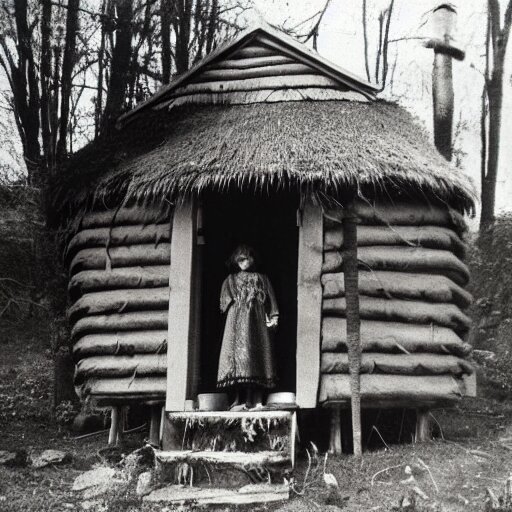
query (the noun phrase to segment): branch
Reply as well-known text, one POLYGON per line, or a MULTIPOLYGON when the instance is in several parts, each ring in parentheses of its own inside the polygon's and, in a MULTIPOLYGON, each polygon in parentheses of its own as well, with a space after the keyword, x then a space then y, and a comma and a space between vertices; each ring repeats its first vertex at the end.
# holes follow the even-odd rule
POLYGON ((368 81, 371 81, 369 65, 368 48, 367 25, 367 4, 366 0, 363 0, 362 5, 362 19, 363 31, 364 49, 365 69, 368 81))

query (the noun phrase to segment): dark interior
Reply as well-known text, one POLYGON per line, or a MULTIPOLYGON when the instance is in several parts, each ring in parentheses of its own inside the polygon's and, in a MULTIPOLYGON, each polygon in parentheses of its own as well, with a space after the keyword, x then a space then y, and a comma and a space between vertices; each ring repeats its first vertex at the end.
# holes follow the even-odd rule
POLYGON ((200 392, 210 392, 216 389, 217 368, 224 326, 225 316, 220 313, 219 304, 221 285, 229 273, 227 262, 234 249, 241 243, 253 246, 259 257, 258 271, 268 276, 276 294, 280 312, 279 325, 274 338, 275 353, 279 382, 274 391, 295 391, 297 298, 298 230, 296 223, 298 199, 289 195, 274 195, 270 198, 262 195, 222 194, 205 197, 203 203, 203 229, 205 244, 201 247, 202 275, 200 386, 200 392))

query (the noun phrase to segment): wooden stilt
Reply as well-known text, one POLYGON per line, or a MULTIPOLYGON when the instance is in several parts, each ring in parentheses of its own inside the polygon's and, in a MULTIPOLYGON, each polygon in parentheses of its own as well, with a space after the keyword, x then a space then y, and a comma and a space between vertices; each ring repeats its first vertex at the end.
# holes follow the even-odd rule
POLYGON ((338 407, 331 407, 331 423, 330 436, 329 453, 336 455, 342 454, 342 445, 341 422, 341 409, 338 407))
POLYGON ((109 445, 112 446, 116 445, 118 442, 120 422, 121 412, 121 408, 118 406, 113 406, 111 412, 111 423, 108 442, 109 445))
POLYGON ((149 434, 149 443, 155 447, 159 447, 160 443, 160 433, 161 411, 161 406, 157 405, 151 405, 150 431, 149 434))
POLYGON ((416 426, 416 442, 425 442, 431 440, 432 434, 431 428, 430 413, 429 409, 420 408, 422 409, 417 409, 416 426))

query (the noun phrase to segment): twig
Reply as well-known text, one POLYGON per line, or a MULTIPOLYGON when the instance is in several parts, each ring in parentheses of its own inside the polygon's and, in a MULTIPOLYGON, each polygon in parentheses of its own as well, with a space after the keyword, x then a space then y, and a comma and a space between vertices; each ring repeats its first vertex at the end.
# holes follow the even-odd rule
POLYGON ((404 466, 403 462, 402 464, 397 465, 388 467, 381 470, 374 474, 371 479, 371 486, 375 485, 374 484, 375 478, 380 474, 388 471, 389 470, 398 468, 404 466))
POLYGON ((375 430, 377 433, 379 437, 384 444, 388 450, 392 450, 390 448, 385 441, 375 425, 372 425, 372 430, 375 430))
POLYGON ((418 457, 418 460, 423 467, 427 470, 432 481, 436 490, 436 493, 440 492, 439 491, 439 489, 435 480, 429 467, 422 459, 418 457))
POLYGON ((431 413, 433 412, 429 412, 429 414, 435 422, 439 428, 442 440, 444 441, 445 439, 444 435, 443 430, 440 424, 433 414, 431 413))

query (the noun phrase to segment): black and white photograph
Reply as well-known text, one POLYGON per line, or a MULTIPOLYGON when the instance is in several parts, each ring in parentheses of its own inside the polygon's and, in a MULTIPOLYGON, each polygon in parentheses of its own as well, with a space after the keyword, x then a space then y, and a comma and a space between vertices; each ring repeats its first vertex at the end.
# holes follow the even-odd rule
POLYGON ((512 0, 77 0, 0 0, 0 512, 500 512, 512 510, 512 0))

